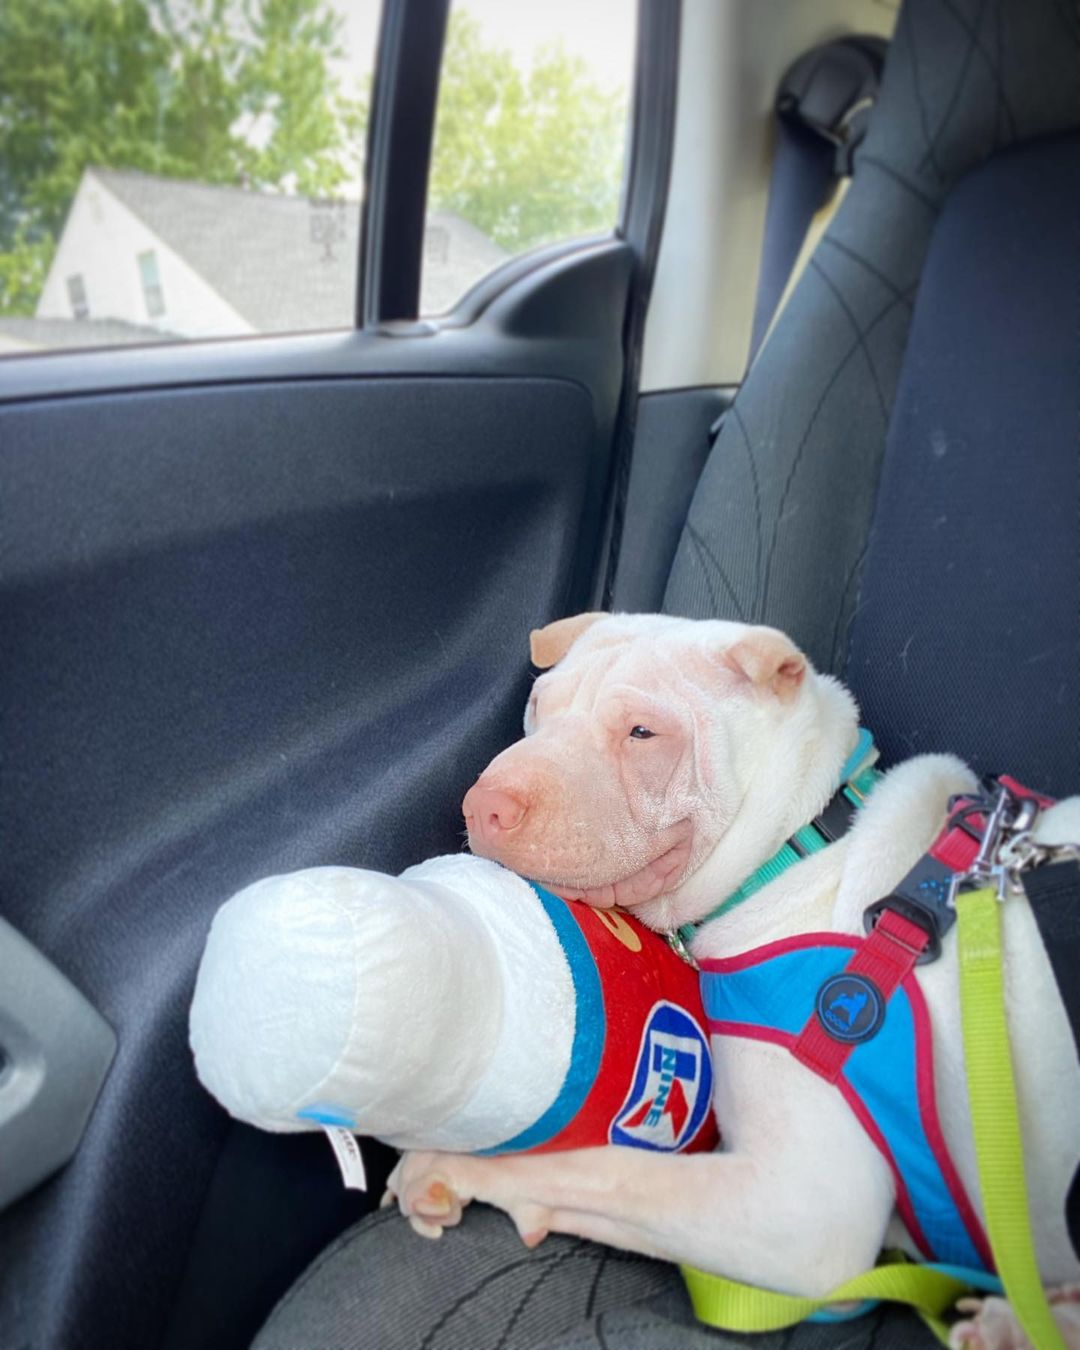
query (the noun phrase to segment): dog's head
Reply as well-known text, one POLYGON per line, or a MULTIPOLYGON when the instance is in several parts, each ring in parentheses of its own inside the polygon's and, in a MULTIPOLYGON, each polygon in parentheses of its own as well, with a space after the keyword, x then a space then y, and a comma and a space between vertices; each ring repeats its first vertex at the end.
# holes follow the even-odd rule
POLYGON ((494 759, 463 799, 470 847, 569 898, 634 907, 645 921, 660 929, 701 917, 779 847, 780 842, 825 805, 856 738, 856 711, 850 696, 830 677, 818 675, 786 635, 767 627, 656 616, 586 614, 559 621, 532 634, 532 660, 547 671, 536 680, 525 714, 525 736, 494 759))

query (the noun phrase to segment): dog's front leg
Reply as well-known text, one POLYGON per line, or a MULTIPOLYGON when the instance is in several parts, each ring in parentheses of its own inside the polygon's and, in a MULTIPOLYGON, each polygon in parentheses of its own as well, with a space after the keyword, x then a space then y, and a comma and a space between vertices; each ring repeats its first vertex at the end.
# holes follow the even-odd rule
POLYGON ((876 1154, 863 1148, 845 1160, 813 1158, 798 1150, 779 1149, 766 1159, 735 1153, 672 1155, 620 1147, 604 1147, 556 1154, 491 1158, 429 1153, 407 1154, 390 1180, 391 1189, 418 1230, 432 1237, 459 1220, 462 1206, 475 1198, 508 1212, 527 1245, 534 1246, 550 1232, 564 1233, 795 1293, 819 1295, 874 1263, 892 1206, 891 1181, 876 1154))

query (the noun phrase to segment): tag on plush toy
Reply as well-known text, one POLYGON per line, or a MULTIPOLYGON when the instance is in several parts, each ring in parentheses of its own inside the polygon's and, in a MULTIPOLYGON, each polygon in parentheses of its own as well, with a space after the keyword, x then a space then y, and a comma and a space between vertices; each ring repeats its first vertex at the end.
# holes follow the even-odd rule
POLYGON ((342 1177, 345 1188, 367 1191, 366 1174, 359 1142, 354 1134, 344 1127, 326 1125, 324 1129, 335 1155, 342 1177))

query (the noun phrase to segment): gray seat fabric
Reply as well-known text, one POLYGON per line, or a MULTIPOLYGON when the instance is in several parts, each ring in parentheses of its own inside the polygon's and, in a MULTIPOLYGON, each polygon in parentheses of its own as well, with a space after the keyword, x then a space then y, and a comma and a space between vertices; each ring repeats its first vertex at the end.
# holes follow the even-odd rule
POLYGON ((981 774, 1004 771, 1057 797, 1080 791, 1080 479, 1078 474, 1080 383, 1080 130, 1028 141, 1000 153, 966 176, 946 201, 928 253, 882 466, 881 483, 844 673, 887 764, 927 751, 955 752, 981 774))
POLYGON ((907 0, 900 14, 870 130, 858 154, 849 191, 734 402, 698 486, 671 573, 663 608, 690 617, 725 617, 772 624, 792 634, 819 669, 841 673, 877 491, 881 461, 923 262, 942 202, 960 176, 1005 145, 1076 126, 1080 120, 1080 13, 1062 0, 907 0))
MULTIPOLYGON (((889 56, 880 102, 845 202, 746 380, 702 475, 673 567, 664 607, 672 613, 773 623, 791 632, 821 669, 843 671, 877 493, 882 459, 922 269, 942 203, 960 177, 1004 146, 1080 125, 1080 15, 1066 0, 907 0, 889 56)), ((576 1350, 721 1350, 742 1345, 757 1350, 914 1350, 937 1344, 916 1318, 888 1308, 842 1325, 807 1324, 775 1337, 735 1337, 697 1326, 675 1268, 574 1239, 554 1237, 527 1253, 504 1217, 474 1206, 460 1227, 435 1244, 417 1238, 396 1214, 379 1214, 346 1233, 283 1299, 256 1342, 256 1350, 576 1350)))
POLYGON ((709 1330, 695 1322, 685 1289, 675 1267, 573 1238, 553 1236, 532 1252, 524 1250, 509 1219, 485 1206, 473 1206, 460 1225, 435 1243, 415 1235, 397 1212, 382 1211, 349 1230, 317 1260, 274 1311, 252 1350, 736 1350, 749 1345, 755 1350, 933 1350, 939 1343, 921 1324, 891 1308, 880 1308, 857 1321, 840 1324, 805 1324, 789 1332, 744 1338, 709 1330))

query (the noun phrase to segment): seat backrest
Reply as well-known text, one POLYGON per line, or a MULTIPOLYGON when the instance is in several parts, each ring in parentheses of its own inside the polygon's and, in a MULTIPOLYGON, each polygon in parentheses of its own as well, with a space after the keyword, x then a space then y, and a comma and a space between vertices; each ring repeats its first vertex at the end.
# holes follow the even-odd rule
POLYGON ((668 612, 771 623, 793 634, 820 669, 848 674, 888 757, 953 748, 981 767, 1008 769, 1050 789, 1079 774, 1075 729, 1068 751, 1051 743, 1076 725, 1077 578, 1077 462, 1080 380, 1077 202, 1068 187, 1075 137, 1037 145, 1036 139, 1080 127, 1080 14, 1057 0, 907 0, 899 17, 871 127, 856 160, 852 187, 735 400, 697 488, 664 599, 668 612), (1035 586, 1045 562, 1061 581, 1035 586), (1019 718, 1018 699, 1026 697, 1038 710, 1019 718), (987 561, 1012 555, 1013 571, 987 561), (1071 441, 1064 431, 1069 408, 1075 419, 1071 441), (1073 670, 1062 685, 1059 669, 1071 658, 1073 670))
POLYGON ((1080 131, 1020 145, 989 160, 951 193, 934 233, 923 276, 891 423, 845 673, 886 758, 894 760, 927 750, 955 750, 982 772, 1005 771, 1059 796, 1080 790, 1080 137, 1080 131))

